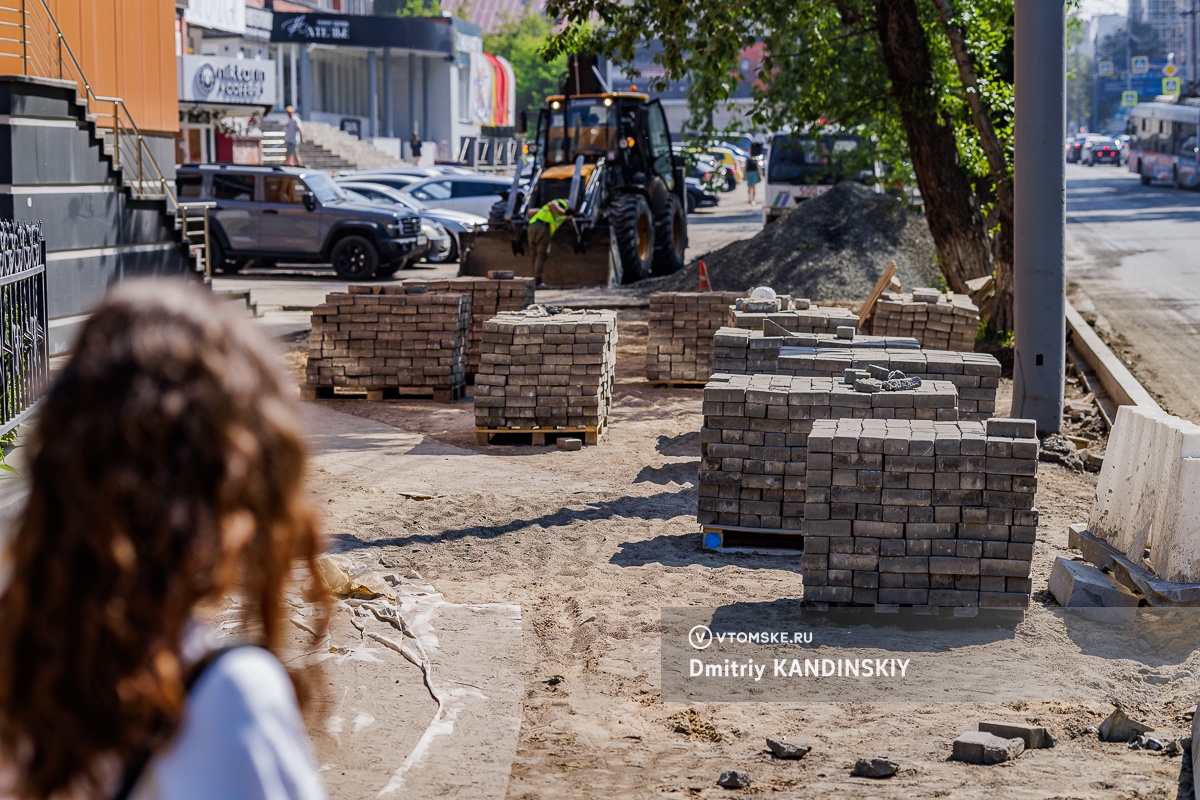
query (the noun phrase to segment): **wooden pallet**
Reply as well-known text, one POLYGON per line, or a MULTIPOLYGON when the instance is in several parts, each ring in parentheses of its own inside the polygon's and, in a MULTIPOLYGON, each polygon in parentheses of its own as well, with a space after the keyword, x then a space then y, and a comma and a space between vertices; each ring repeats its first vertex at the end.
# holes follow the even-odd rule
POLYGON ((571 427, 543 427, 539 426, 529 427, 476 427, 476 439, 478 445, 489 445, 496 435, 516 435, 520 438, 529 437, 529 444, 535 446, 546 446, 548 437, 554 440, 561 436, 571 436, 583 438, 585 444, 595 445, 606 428, 606 419, 597 426, 571 427))
POLYGON ((701 380, 654 380, 649 382, 653 387, 670 388, 698 388, 702 389, 707 383, 707 381, 701 380))
POLYGON ((800 531, 731 526, 703 525, 701 533, 704 549, 732 552, 736 551, 747 552, 752 551, 765 554, 794 555, 803 552, 803 537, 800 531))
POLYGON ((365 399, 374 402, 405 399, 431 399, 437 402, 452 403, 465 397, 465 387, 377 387, 373 388, 361 387, 339 387, 302 384, 300 390, 302 400, 331 399, 365 399))

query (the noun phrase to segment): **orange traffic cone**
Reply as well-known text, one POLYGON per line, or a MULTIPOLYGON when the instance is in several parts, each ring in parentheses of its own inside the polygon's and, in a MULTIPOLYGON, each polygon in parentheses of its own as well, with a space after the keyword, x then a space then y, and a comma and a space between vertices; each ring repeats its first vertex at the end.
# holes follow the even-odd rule
POLYGON ((712 291, 712 287, 708 275, 706 266, 704 260, 699 260, 698 264, 699 286, 699 291, 703 292, 712 291))

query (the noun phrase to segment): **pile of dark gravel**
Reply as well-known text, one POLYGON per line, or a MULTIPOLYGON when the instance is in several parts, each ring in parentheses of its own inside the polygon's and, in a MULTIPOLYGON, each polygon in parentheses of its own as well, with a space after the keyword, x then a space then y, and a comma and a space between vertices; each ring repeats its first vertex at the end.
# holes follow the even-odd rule
MULTIPOLYGON (((889 196, 877 193, 858 183, 842 183, 818 197, 800 204, 750 239, 735 242, 703 256, 714 291, 741 291, 765 284, 778 292, 816 300, 864 300, 891 260, 896 260, 899 279, 906 288, 934 286, 940 275, 936 262, 936 249, 924 217, 889 196)), ((696 291, 698 266, 695 260, 677 274, 634 284, 644 291, 696 291)))

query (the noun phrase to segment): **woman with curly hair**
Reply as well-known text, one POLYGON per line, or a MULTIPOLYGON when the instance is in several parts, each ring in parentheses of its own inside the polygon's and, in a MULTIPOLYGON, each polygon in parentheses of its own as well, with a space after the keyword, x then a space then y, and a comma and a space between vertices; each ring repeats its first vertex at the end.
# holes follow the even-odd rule
POLYGON ((112 290, 89 317, 69 361, 40 405, 29 477, 32 484, 27 506, 1 563, 9 574, 0 601, 0 768, 12 783, 0 790, 23 800, 55 797, 124 798, 324 798, 292 683, 277 658, 282 638, 284 588, 298 579, 317 587, 315 560, 322 542, 303 486, 306 454, 294 407, 269 347, 256 331, 203 291, 181 282, 141 281, 112 290), (198 619, 200 607, 216 607, 227 594, 239 597, 252 637, 232 648, 198 619))

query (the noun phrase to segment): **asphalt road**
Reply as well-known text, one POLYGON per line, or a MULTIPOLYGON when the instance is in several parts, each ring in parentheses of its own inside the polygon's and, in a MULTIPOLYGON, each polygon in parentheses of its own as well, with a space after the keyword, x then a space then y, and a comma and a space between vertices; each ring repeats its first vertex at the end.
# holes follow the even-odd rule
POLYGON ((1085 315, 1094 308, 1098 316, 1097 328, 1113 337, 1115 347, 1144 385, 1169 411, 1194 421, 1200 420, 1200 193, 1158 184, 1143 187, 1135 174, 1109 166, 1088 167, 1068 164, 1067 169, 1067 264, 1068 294, 1085 315))

